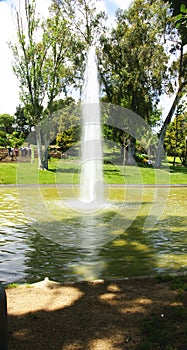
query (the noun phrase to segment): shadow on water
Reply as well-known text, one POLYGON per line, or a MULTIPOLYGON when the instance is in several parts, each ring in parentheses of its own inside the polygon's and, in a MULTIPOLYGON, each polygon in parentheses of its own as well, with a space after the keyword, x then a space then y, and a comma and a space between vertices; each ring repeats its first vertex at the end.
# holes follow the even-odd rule
POLYGON ((187 227, 183 217, 177 216, 170 216, 165 219, 161 219, 151 231, 144 232, 143 227, 147 217, 138 216, 127 230, 113 241, 109 242, 101 251, 100 254, 107 263, 105 266, 105 277, 115 277, 117 271, 117 277, 148 275, 158 273, 165 273, 181 271, 185 271, 187 266, 187 253, 185 247, 185 243, 187 240, 187 227), (177 230, 173 229, 173 227, 177 227, 177 230))
POLYGON ((62 282, 67 281, 91 280, 101 278, 123 278, 129 276, 133 276, 148 275, 158 273, 166 273, 185 270, 187 266, 187 257, 184 244, 187 238, 187 227, 183 217, 178 217, 170 216, 165 219, 160 220, 158 224, 150 231, 145 232, 143 228, 147 216, 137 216, 135 220, 127 225, 127 220, 123 217, 118 217, 118 224, 111 228, 108 224, 108 220, 113 215, 115 218, 115 212, 101 215, 92 221, 90 217, 86 219, 81 217, 74 219, 63 220, 61 224, 55 222, 35 223, 35 227, 39 227, 39 231, 48 231, 49 238, 38 233, 28 232, 26 240, 27 248, 24 253, 24 272, 25 276, 21 281, 30 283, 41 280, 45 277, 62 282), (58 232, 57 238, 53 234, 51 230, 58 232), (177 230, 172 229, 174 223, 177 230), (123 227, 128 227, 124 231, 123 227), (96 227, 96 220, 98 224, 96 227))

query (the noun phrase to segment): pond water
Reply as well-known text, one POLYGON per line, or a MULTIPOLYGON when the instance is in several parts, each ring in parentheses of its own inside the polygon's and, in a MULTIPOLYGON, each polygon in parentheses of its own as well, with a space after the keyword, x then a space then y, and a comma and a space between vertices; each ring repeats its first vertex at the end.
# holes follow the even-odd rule
POLYGON ((120 278, 160 273, 181 272, 185 271, 187 267, 187 218, 186 214, 187 194, 187 187, 169 187, 165 186, 159 188, 138 186, 111 186, 108 191, 106 208, 93 213, 80 212, 72 209, 67 199, 72 197, 72 189, 67 186, 29 186, 25 187, 1 186, 0 191, 0 281, 5 284, 16 282, 30 283, 38 281, 47 276, 53 280, 64 282, 69 281, 115 278, 120 278))

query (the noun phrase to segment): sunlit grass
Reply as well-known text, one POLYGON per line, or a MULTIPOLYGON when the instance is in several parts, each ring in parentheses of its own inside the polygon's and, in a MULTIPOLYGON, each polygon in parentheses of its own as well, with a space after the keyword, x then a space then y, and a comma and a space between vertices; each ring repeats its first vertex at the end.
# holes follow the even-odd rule
MULTIPOLYGON (((33 163, 0 163, 0 184, 43 184, 79 184, 80 178, 80 165, 79 160, 63 160, 51 159, 49 163, 49 167, 48 171, 40 170, 38 168, 37 160, 33 163)), ((103 164, 104 178, 105 183, 110 184, 163 184, 187 184, 187 168, 180 165, 173 167, 166 166, 161 169, 154 169, 153 167, 127 166, 106 163, 108 164, 103 164)))

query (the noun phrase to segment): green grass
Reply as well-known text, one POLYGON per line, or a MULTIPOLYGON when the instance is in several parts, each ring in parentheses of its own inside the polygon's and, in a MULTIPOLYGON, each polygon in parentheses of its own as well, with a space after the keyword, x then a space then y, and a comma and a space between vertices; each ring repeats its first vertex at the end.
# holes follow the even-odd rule
MULTIPOLYGON (((54 184, 58 183, 67 184, 79 184, 79 178, 80 166, 78 160, 62 160, 52 159, 49 163, 49 170, 47 171, 38 170, 37 160, 33 163, 0 163, 0 184, 17 184, 15 183, 24 184, 54 184)), ((104 179, 106 183, 113 184, 187 184, 187 168, 180 165, 174 167, 170 166, 166 166, 161 169, 155 169, 151 167, 131 166, 125 166, 125 169, 122 165, 104 164, 104 179)))
MULTIPOLYGON (((11 289, 18 288, 22 285, 21 284, 15 283, 11 283, 6 285, 6 289, 11 289)), ((33 287, 29 284, 25 284, 24 287, 29 288, 33 287)))
POLYGON ((17 164, 15 163, 1 163, 0 161, 0 184, 15 184, 16 182, 16 172, 17 164))
POLYGON ((11 289, 20 287, 19 286, 19 284, 17 283, 11 283, 7 285, 6 284, 6 289, 11 289))

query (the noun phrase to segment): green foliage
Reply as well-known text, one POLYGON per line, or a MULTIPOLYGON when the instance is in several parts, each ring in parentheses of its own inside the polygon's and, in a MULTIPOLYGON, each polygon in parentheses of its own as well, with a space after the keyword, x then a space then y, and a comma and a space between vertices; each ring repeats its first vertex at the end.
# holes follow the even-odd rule
POLYGON ((118 10, 116 19, 117 27, 112 29, 111 36, 106 37, 102 37, 101 42, 103 53, 100 58, 101 67, 100 71, 105 93, 107 96, 107 101, 126 107, 136 112, 151 124, 154 124, 160 118, 156 106, 160 95, 164 90, 164 83, 167 79, 167 65, 168 59, 161 41, 166 30, 165 25, 165 20, 167 13, 167 8, 162 1, 158 0, 150 3, 143 0, 139 1, 135 1, 127 11, 118 10))
POLYGON ((179 157, 183 165, 184 163, 185 165, 187 154, 186 136, 187 124, 187 114, 184 110, 184 108, 180 109, 182 108, 179 106, 178 111, 174 120, 170 125, 167 130, 165 138, 165 142, 164 142, 167 154, 174 157, 174 163, 176 157, 179 157))
POLYGON ((78 142, 80 139, 80 104, 77 104, 70 98, 67 99, 58 101, 58 103, 54 106, 56 111, 56 116, 54 112, 54 114, 53 118, 57 118, 58 122, 58 132, 56 138, 56 142, 59 147, 61 147, 62 151, 64 152, 68 149, 74 146, 74 144, 78 142))
MULTIPOLYGON (((152 126, 157 125, 161 118, 161 112, 158 107, 160 95, 166 91, 173 91, 172 78, 176 72, 175 81, 180 76, 179 87, 179 101, 185 89, 187 56, 181 52, 182 60, 176 62, 168 70, 168 61, 171 57, 166 54, 164 42, 168 37, 173 40, 173 46, 170 50, 179 51, 178 37, 172 26, 171 12, 168 7, 168 2, 161 0, 152 1, 142 0, 135 0, 126 11, 119 10, 116 15, 116 26, 106 32, 106 17, 104 13, 97 13, 94 1, 84 0, 68 0, 64 1, 52 0, 48 18, 44 19, 36 13, 36 0, 26 0, 24 17, 17 9, 16 14, 18 44, 10 44, 14 57, 13 69, 20 83, 20 94, 23 107, 19 106, 15 115, 16 129, 25 137, 30 131, 32 126, 38 126, 40 121, 48 119, 50 124, 51 115, 58 110, 61 104, 58 100, 62 93, 67 96, 73 87, 81 87, 87 49, 90 44, 96 43, 103 99, 108 102, 129 108, 137 113, 152 126)), ((60 129, 58 133, 58 143, 65 150, 73 144, 73 140, 77 140, 76 115, 75 120, 65 121, 69 116, 64 114, 60 124, 60 129)), ((116 131, 105 125, 104 133, 120 145, 128 145, 132 153, 136 151, 135 140, 120 130, 116 131)), ((39 150, 39 165, 47 169, 47 153, 49 136, 47 132, 45 141, 39 126, 36 130, 39 150), (40 144, 41 138, 45 145, 45 152, 40 144)), ((181 6, 182 15, 186 16, 185 7, 181 6)), ((172 0, 172 5, 177 7, 177 2, 172 0)), ((184 43, 180 28, 179 32, 184 43)))
POLYGON ((13 131, 14 117, 8 114, 1 114, 0 117, 0 130, 5 132, 6 133, 12 133, 13 131))
POLYGON ((17 283, 11 283, 7 285, 6 284, 6 289, 12 289, 20 287, 19 286, 19 284, 17 283))
POLYGON ((25 138, 27 137, 31 130, 32 123, 29 122, 31 121, 27 117, 26 107, 21 107, 20 105, 16 108, 15 117, 15 130, 19 132, 25 138))
MULTIPOLYGON (((42 132, 39 125, 42 120, 48 119, 50 124, 51 116, 54 110, 55 101, 59 98, 62 93, 66 96, 73 86, 79 86, 79 82, 82 77, 82 72, 84 67, 83 63, 87 47, 96 36, 96 29, 102 29, 102 19, 105 15, 96 13, 95 2, 78 0, 74 1, 68 0, 64 2, 53 0, 49 9, 49 15, 47 19, 42 19, 36 12, 36 0, 26 0, 24 17, 18 10, 16 11, 17 29, 18 44, 10 44, 13 53, 14 59, 13 69, 20 83, 20 97, 24 107, 24 111, 19 111, 17 118, 22 113, 21 118, 25 118, 29 127, 35 126, 38 147, 39 161, 39 167, 44 168, 48 168, 48 157, 47 153, 48 145, 48 133, 44 136, 46 137, 44 151, 41 146, 42 132)), ((21 123, 19 117, 19 126, 24 127, 21 123)))
MULTIPOLYGON (((166 19, 169 19, 168 10, 168 5, 161 0, 151 1, 139 0, 135 0, 127 11, 118 10, 116 17, 116 27, 111 30, 110 35, 101 37, 100 44, 102 49, 99 55, 99 67, 104 97, 104 101, 127 108, 138 114, 151 126, 157 125, 161 117, 161 113, 158 106, 160 96, 165 92, 169 85, 168 66, 170 55, 167 55, 163 44, 163 39, 167 32, 166 19)), ((130 137, 126 162, 132 165, 135 157, 135 139, 130 137)), ((124 133, 124 138, 127 139, 127 135, 124 133)), ((126 140, 122 141, 125 145, 126 140)))
POLYGON ((8 134, 3 131, 0 131, 0 146, 3 147, 8 147, 8 146, 12 147, 17 146, 21 146, 23 144, 24 140, 24 138, 20 137, 19 133, 15 132, 11 133, 13 134, 8 134))
POLYGON ((175 25, 182 40, 182 44, 185 45, 187 44, 187 0, 179 0, 181 1, 175 0, 169 0, 169 2, 171 6, 173 16, 175 23, 175 25))
POLYGON ((77 127, 74 127, 67 129, 62 132, 57 134, 56 140, 57 144, 62 150, 64 152, 75 145, 78 141, 80 139, 79 134, 80 136, 80 130, 79 126, 75 126, 77 127))
MULTIPOLYGON (((54 99, 62 93, 66 91, 67 87, 72 81, 72 74, 70 60, 71 37, 69 27, 57 2, 55 8, 50 7, 49 17, 45 20, 38 16, 36 12, 36 0, 25 0, 25 10, 24 17, 17 9, 16 13, 17 23, 17 30, 18 44, 10 45, 12 49, 14 60, 13 69, 20 83, 20 97, 24 107, 24 116, 29 122, 29 126, 36 126, 39 160, 39 166, 47 168, 48 164, 47 148, 43 151, 41 145, 41 138, 39 124, 43 119, 51 117, 54 99), (21 25, 25 20, 25 26, 21 25), (47 102, 47 108, 45 108, 47 102)), ((48 135, 46 135, 46 146, 47 144, 48 135)))
POLYGON ((53 101, 67 86, 71 68, 70 64, 65 63, 67 60, 67 48, 70 44, 69 30, 66 21, 59 10, 54 13, 51 7, 50 14, 46 21, 41 19, 36 13, 36 4, 34 0, 27 0, 25 3, 25 12, 26 28, 22 27, 23 16, 17 11, 17 25, 19 44, 10 45, 12 49, 14 57, 14 62, 13 69, 20 83, 20 96, 27 112, 27 118, 30 117, 30 122, 35 126, 43 117, 44 106, 47 100, 49 108, 51 111, 53 101))
MULTIPOLYGON (((105 28, 106 14, 103 12, 97 12, 95 1, 91 0, 68 0, 64 1, 60 0, 59 3, 70 25, 72 30, 72 34, 74 33, 76 40, 72 37, 72 42, 73 46, 82 43, 83 47, 87 49, 90 45, 97 43, 99 36, 103 33, 105 28)), ((57 2, 53 0, 53 3, 57 2)), ((79 54, 79 52, 76 53, 79 54)))
POLYGON ((8 114, 1 114, 0 117, 0 146, 2 147, 6 147, 10 146, 12 147, 22 145, 22 144, 24 140, 24 134, 20 132, 20 130, 16 128, 16 118, 8 114))

